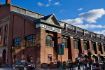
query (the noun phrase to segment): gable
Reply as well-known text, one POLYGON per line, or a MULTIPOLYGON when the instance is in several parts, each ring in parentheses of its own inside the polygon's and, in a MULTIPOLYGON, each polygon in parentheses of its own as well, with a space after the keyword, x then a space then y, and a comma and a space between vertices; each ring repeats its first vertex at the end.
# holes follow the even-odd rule
POLYGON ((55 16, 53 15, 49 15, 42 18, 42 19, 46 21, 48 23, 54 25, 59 25, 60 27, 60 25, 55 16))
POLYGON ((55 25, 59 25, 59 23, 53 14, 52 16, 47 19, 46 21, 50 23, 51 24, 55 25))

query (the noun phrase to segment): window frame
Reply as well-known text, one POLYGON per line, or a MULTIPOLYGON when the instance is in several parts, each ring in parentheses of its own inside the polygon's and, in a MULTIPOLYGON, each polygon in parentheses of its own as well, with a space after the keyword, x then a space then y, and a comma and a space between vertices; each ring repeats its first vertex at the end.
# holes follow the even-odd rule
POLYGON ((47 35, 46 38, 46 46, 54 47, 54 45, 53 36, 49 35, 47 35), (49 38, 49 39, 48 40, 48 38, 49 38))
POLYGON ((17 37, 13 39, 13 46, 16 47, 20 47, 21 45, 21 38, 19 37, 17 37))
POLYGON ((84 40, 83 44, 84 48, 84 50, 88 50, 89 48, 89 41, 85 40, 84 40))
POLYGON ((79 49, 79 39, 74 39, 74 49, 79 49))
POLYGON ((25 46, 27 47, 31 47, 35 46, 35 34, 31 34, 26 36, 25 37, 25 46))
POLYGON ((62 45, 66 48, 68 48, 68 43, 67 38, 64 38, 63 36, 62 41, 62 45))

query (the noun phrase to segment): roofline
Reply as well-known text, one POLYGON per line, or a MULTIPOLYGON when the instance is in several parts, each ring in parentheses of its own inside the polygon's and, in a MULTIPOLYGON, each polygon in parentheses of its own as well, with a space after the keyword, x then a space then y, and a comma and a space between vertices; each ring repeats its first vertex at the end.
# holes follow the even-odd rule
POLYGON ((26 9, 19 6, 17 6, 10 4, 10 6, 16 7, 27 11, 38 14, 39 15, 44 16, 46 16, 39 13, 26 9))
MULTIPOLYGON (((62 23, 71 25, 75 27, 79 27, 74 25, 73 25, 63 21, 61 21, 57 20, 62 23)), ((86 30, 88 29, 84 29, 80 27, 78 28, 80 28, 87 31, 91 33, 93 33, 97 35, 99 33, 96 33, 92 31, 86 30)), ((103 35, 104 34, 99 34, 99 35, 103 35)), ((105 36, 105 35, 104 35, 104 36, 105 36)))
MULTIPOLYGON (((26 9, 19 6, 17 6, 10 4, 2 4, 2 6, 11 6, 19 8, 30 12, 35 13, 44 17, 46 15, 43 15, 39 13, 26 9)), ((96 33, 92 31, 91 31, 81 28, 81 29, 91 32, 89 33, 93 33, 97 35, 99 33, 96 33)), ((68 24, 68 23, 58 20, 56 21, 66 24, 68 24)), ((75 27, 77 27, 79 26, 75 26, 71 24, 69 25, 71 25, 75 27)), ((98 35, 102 35, 104 34, 100 34, 98 35)), ((61 28, 62 28, 62 27, 61 26, 61 28)), ((79 28, 80 28, 81 27, 79 27, 79 28)))

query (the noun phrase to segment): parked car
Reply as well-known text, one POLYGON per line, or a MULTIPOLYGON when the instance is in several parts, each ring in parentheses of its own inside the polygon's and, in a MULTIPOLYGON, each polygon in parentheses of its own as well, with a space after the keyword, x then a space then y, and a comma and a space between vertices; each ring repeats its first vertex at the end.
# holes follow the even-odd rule
POLYGON ((4 65, 2 65, 0 69, 1 70, 14 70, 12 66, 13 65, 6 64, 4 65))
POLYGON ((35 70, 35 65, 31 63, 25 62, 21 62, 20 61, 16 62, 13 66, 13 69, 18 70, 35 70))

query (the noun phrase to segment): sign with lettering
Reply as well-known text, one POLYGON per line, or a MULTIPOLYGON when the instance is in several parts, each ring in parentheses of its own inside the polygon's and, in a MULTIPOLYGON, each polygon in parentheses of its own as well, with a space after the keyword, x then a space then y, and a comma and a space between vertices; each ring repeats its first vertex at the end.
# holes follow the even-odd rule
POLYGON ((54 32, 61 33, 61 29, 56 27, 51 26, 43 24, 36 24, 36 28, 40 27, 46 30, 54 32))

